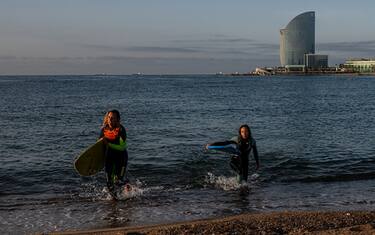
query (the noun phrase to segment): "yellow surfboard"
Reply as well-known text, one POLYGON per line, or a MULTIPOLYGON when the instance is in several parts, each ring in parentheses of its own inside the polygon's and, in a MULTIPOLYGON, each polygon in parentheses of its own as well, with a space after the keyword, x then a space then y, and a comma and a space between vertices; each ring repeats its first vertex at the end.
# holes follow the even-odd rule
POLYGON ((106 147, 104 144, 102 139, 98 141, 93 145, 88 148, 78 156, 74 162, 74 167, 79 174, 83 176, 89 176, 97 174, 100 171, 104 168, 105 162, 105 155, 106 147))

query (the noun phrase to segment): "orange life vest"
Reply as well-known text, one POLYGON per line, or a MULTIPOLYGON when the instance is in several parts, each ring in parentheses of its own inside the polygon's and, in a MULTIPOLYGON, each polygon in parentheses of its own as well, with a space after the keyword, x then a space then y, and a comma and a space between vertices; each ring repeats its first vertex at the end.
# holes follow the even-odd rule
POLYGON ((112 130, 106 129, 103 130, 104 136, 106 139, 110 140, 114 140, 118 137, 120 129, 121 128, 116 128, 112 130))

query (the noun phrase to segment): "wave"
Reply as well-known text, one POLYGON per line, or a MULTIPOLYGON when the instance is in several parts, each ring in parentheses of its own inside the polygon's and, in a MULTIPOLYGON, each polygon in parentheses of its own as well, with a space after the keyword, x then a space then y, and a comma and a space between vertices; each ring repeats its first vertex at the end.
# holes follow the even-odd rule
POLYGON ((353 156, 348 157, 339 154, 333 155, 328 155, 322 154, 317 156, 307 155, 298 156, 281 152, 273 152, 264 154, 261 169, 263 182, 300 182, 304 183, 315 182, 330 182, 351 181, 368 180, 375 179, 374 161, 369 155, 353 156))
POLYGON ((312 182, 341 182, 352 181, 367 180, 371 180, 375 179, 375 172, 367 172, 367 173, 343 174, 328 175, 320 176, 311 176, 299 178, 293 178, 283 181, 286 182, 303 182, 307 183, 312 182))

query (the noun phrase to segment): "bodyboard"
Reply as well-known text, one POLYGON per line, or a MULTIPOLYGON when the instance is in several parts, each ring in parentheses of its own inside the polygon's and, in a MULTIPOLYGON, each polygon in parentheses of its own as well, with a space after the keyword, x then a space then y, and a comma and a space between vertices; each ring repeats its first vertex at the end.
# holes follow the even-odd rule
POLYGON ((207 149, 212 150, 220 151, 223 152, 231 154, 239 155, 240 153, 238 148, 236 144, 226 144, 228 145, 217 146, 219 145, 208 146, 207 149))
POLYGON ((105 162, 105 153, 106 147, 102 139, 101 139, 91 146, 81 153, 74 162, 74 167, 79 174, 83 176, 89 176, 97 174, 100 171, 104 168, 105 162))

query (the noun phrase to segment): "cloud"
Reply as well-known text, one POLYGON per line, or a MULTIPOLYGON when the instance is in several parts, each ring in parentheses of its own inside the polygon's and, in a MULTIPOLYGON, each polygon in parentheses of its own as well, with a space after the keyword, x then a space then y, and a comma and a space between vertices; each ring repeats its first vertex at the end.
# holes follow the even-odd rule
POLYGON ((32 57, 22 56, 18 57, 5 55, 1 57, 0 70, 2 74, 93 74, 97 73, 120 74, 129 74, 139 72, 150 74, 181 73, 205 73, 226 72, 246 72, 258 66, 269 66, 278 65, 279 55, 279 45, 257 41, 251 39, 227 37, 220 36, 211 39, 193 40, 173 40, 164 42, 150 42, 148 46, 146 43, 137 46, 119 45, 100 43, 69 43, 70 48, 76 50, 71 53, 65 51, 64 56, 38 56, 32 57))
POLYGON ((129 47, 128 49, 129 51, 140 52, 165 53, 182 53, 186 52, 191 53, 202 52, 202 51, 195 49, 179 47, 170 47, 152 46, 137 46, 135 47, 129 47))
MULTIPOLYGON (((201 54, 201 56, 210 56, 214 55, 219 56, 227 56, 231 55, 236 56, 251 56, 264 54, 267 55, 274 55, 278 56, 279 52, 279 43, 270 43, 262 42, 249 38, 233 37, 222 35, 215 35, 211 38, 203 39, 177 39, 164 42, 150 42, 150 45, 134 46, 115 45, 103 44, 78 44, 79 47, 89 49, 88 55, 94 50, 102 53, 115 54, 127 52, 131 52, 133 55, 138 53, 144 55, 142 56, 149 55, 150 57, 159 56, 166 56, 168 57, 179 56, 183 54, 190 56, 201 54)), ((335 55, 348 55, 353 54, 356 56, 362 55, 365 57, 375 57, 375 40, 367 40, 369 41, 347 42, 337 42, 317 43, 316 48, 316 53, 322 52, 335 55)))
POLYGON ((126 51, 128 48, 124 46, 119 46, 104 44, 96 44, 82 43, 78 43, 77 46, 80 47, 92 50, 97 50, 114 51, 126 51))
POLYGON ((92 50, 98 50, 110 52, 123 52, 127 51, 130 52, 134 52, 159 53, 193 53, 200 52, 199 50, 187 47, 183 47, 161 46, 124 46, 100 44, 78 44, 78 46, 84 48, 92 50))
POLYGON ((319 48, 319 50, 327 51, 340 52, 360 52, 368 54, 372 54, 371 53, 375 55, 375 40, 371 40, 373 41, 369 41, 349 42, 341 42, 321 43, 317 44, 317 48, 319 48))
POLYGON ((175 43, 184 43, 184 44, 188 43, 192 44, 211 43, 247 43, 255 41, 256 40, 244 38, 209 38, 207 39, 182 39, 170 40, 170 42, 175 43))
POLYGON ((277 58, 233 58, 211 57, 204 58, 192 57, 175 57, 171 58, 159 57, 145 57, 147 58, 120 56, 95 56, 91 57, 34 57, 24 57, 0 62, 0 70, 2 75, 40 75, 63 74, 99 74, 103 73, 110 74, 130 74, 140 72, 146 74, 189 74, 193 73, 240 72, 245 72, 249 71, 257 66, 278 64, 277 58))
POLYGON ((14 60, 18 58, 15 56, 3 55, 5 56, 0 56, 0 60, 14 60))
POLYGON ((258 66, 271 66, 278 65, 279 57, 279 45, 274 43, 268 43, 251 39, 220 36, 216 36, 208 39, 192 39, 173 40, 158 42, 143 42, 142 45, 129 46, 128 44, 84 43, 68 43, 69 48, 74 49, 73 53, 65 51, 64 56, 52 55, 48 56, 22 57, 18 57, 5 55, 1 57, 0 70, 2 74, 93 74, 97 73, 120 74, 129 74, 139 72, 147 74, 196 73, 237 72, 246 72, 258 66))
POLYGON ((76 44, 80 47, 92 50, 97 50, 111 52, 123 52, 156 53, 193 53, 222 52, 227 53, 228 49, 235 49, 238 51, 257 48, 263 50, 267 49, 274 50, 279 48, 278 44, 269 44, 257 41, 253 39, 240 37, 233 37, 222 35, 216 35, 205 39, 177 39, 159 42, 149 42, 147 46, 147 42, 143 42, 143 45, 130 46, 124 45, 96 44, 83 43, 76 44))

